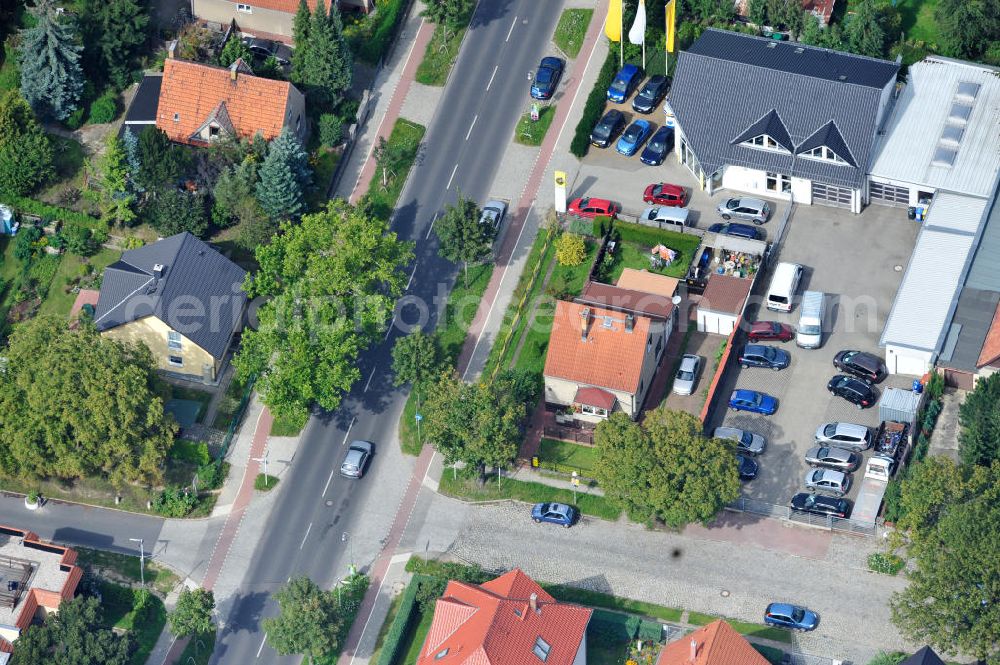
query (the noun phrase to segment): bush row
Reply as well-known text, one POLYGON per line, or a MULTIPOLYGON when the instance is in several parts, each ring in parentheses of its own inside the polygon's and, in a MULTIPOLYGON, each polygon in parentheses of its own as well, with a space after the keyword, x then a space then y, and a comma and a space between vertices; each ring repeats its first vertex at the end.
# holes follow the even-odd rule
POLYGON ((661 243, 676 247, 678 243, 689 243, 691 236, 632 223, 615 220, 613 232, 620 240, 637 243, 643 245, 654 246, 661 243), (670 245, 671 241, 675 244, 670 245))
POLYGON ((400 24, 405 17, 409 0, 385 0, 378 3, 378 8, 372 23, 352 36, 351 46, 358 58, 370 64, 375 65, 385 56, 400 24))
POLYGON ((570 148, 571 153, 581 159, 587 154, 590 146, 590 133, 603 114, 606 100, 607 90, 612 82, 617 69, 618 57, 611 48, 599 73, 593 88, 587 98, 581 118, 576 128, 570 148))
POLYGON ((60 221, 65 225, 80 225, 92 229, 106 231, 106 225, 98 219, 90 215, 46 203, 26 197, 4 196, 0 202, 10 207, 18 213, 34 215, 44 219, 60 221))
POLYGON ((587 632, 602 642, 610 642, 619 643, 629 641, 637 638, 643 641, 659 642, 662 638, 662 628, 660 623, 643 619, 638 616, 630 614, 623 614, 595 608, 587 632))
POLYGON ((416 575, 411 580, 404 592, 398 609, 394 619, 384 639, 379 656, 378 665, 391 665, 395 663, 412 618, 416 602, 416 597, 419 586, 424 576, 416 575))
POLYGON ((450 562, 445 562, 417 557, 411 557, 405 567, 407 571, 414 574, 451 580, 456 580, 468 583, 480 584, 494 577, 478 566, 450 562))

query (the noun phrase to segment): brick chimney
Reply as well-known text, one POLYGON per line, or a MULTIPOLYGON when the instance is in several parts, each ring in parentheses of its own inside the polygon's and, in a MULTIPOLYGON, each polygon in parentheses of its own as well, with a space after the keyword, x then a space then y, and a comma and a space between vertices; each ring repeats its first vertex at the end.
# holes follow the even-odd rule
POLYGON ((178 46, 178 40, 174 39, 169 42, 167 46, 167 57, 170 59, 174 59, 176 54, 177 44, 178 46))
POLYGON ((590 319, 590 308, 585 308, 580 312, 581 320, 581 340, 586 342, 590 319))
POLYGON ((630 333, 633 332, 634 326, 634 315, 628 312, 625 316, 625 330, 630 333))
POLYGON ((237 79, 238 69, 242 61, 239 57, 230 65, 230 79, 235 82, 237 79))
POLYGON ((690 641, 690 663, 693 665, 696 661, 698 649, 698 644, 696 640, 692 638, 690 641))
POLYGON ((529 606, 531 611, 537 614, 540 614, 540 610, 539 610, 537 602, 537 598, 538 598, 536 593, 532 593, 529 597, 529 606))

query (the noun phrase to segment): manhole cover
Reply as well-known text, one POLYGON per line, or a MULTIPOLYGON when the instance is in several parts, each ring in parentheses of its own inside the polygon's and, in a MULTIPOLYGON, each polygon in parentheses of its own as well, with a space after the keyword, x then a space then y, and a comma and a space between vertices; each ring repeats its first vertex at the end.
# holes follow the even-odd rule
POLYGON ((728 597, 730 596, 730 592, 727 590, 722 590, 719 594, 723 597, 728 597))
POLYGON ((334 503, 332 500, 327 500, 326 499, 325 504, 327 507, 332 507, 334 503))
POLYGON ((896 272, 900 272, 903 270, 903 266, 898 264, 897 264, 893 266, 893 270, 896 272))

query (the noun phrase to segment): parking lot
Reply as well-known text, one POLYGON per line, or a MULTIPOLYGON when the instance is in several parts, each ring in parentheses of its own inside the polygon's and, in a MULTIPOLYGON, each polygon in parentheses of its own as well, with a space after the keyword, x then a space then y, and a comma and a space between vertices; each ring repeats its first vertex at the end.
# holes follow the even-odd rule
MULTIPOLYGON (((723 398, 737 387, 763 391, 779 399, 779 410, 771 417, 725 410, 725 402, 710 416, 709 427, 726 424, 762 434, 768 439, 767 448, 761 457, 759 477, 743 486, 746 496, 784 506, 795 492, 804 491, 803 478, 808 469, 803 456, 813 444, 813 435, 819 423, 837 421, 854 422, 874 427, 879 424, 878 408, 859 409, 852 404, 827 392, 826 383, 837 371, 831 360, 841 349, 855 349, 883 355, 877 344, 903 273, 895 267, 906 265, 919 228, 900 209, 871 206, 860 215, 822 206, 800 206, 794 212, 777 260, 798 263, 805 267, 798 291, 817 290, 827 293, 827 311, 822 348, 812 350, 800 349, 793 341, 780 345, 792 354, 791 366, 781 372, 755 368, 730 370, 720 386, 723 398)), ((768 319, 797 325, 798 306, 789 314, 768 311, 764 306, 750 305, 748 320, 768 319)), ((912 378, 889 376, 878 388, 911 386, 912 378)), ((853 474, 849 500, 855 498, 863 470, 853 474)), ((764 293, 770 274, 764 274, 758 293, 764 293)))

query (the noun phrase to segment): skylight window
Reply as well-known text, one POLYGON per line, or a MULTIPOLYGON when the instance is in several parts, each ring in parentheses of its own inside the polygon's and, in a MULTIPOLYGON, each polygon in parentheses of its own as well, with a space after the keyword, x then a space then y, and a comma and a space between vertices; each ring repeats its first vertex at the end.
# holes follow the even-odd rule
POLYGON ((935 151, 932 161, 933 165, 938 166, 949 167, 953 166, 957 155, 957 150, 955 149, 939 145, 935 151))
POLYGON ((439 652, 434 656, 435 660, 439 660, 445 657, 449 652, 449 648, 445 648, 439 652))
POLYGON ((948 125, 944 129, 942 133, 941 140, 942 143, 951 143, 957 145, 961 140, 964 134, 964 128, 961 127, 948 125))
POLYGON ((968 120, 971 114, 972 108, 971 106, 955 102, 952 106, 949 115, 949 121, 955 122, 961 124, 965 124, 968 120))
POLYGON ((972 82, 963 81, 958 84, 956 96, 971 101, 976 98, 980 89, 980 84, 972 82))
POLYGON ((533 652, 542 662, 546 662, 551 647, 540 635, 536 640, 535 644, 533 648, 533 652))

